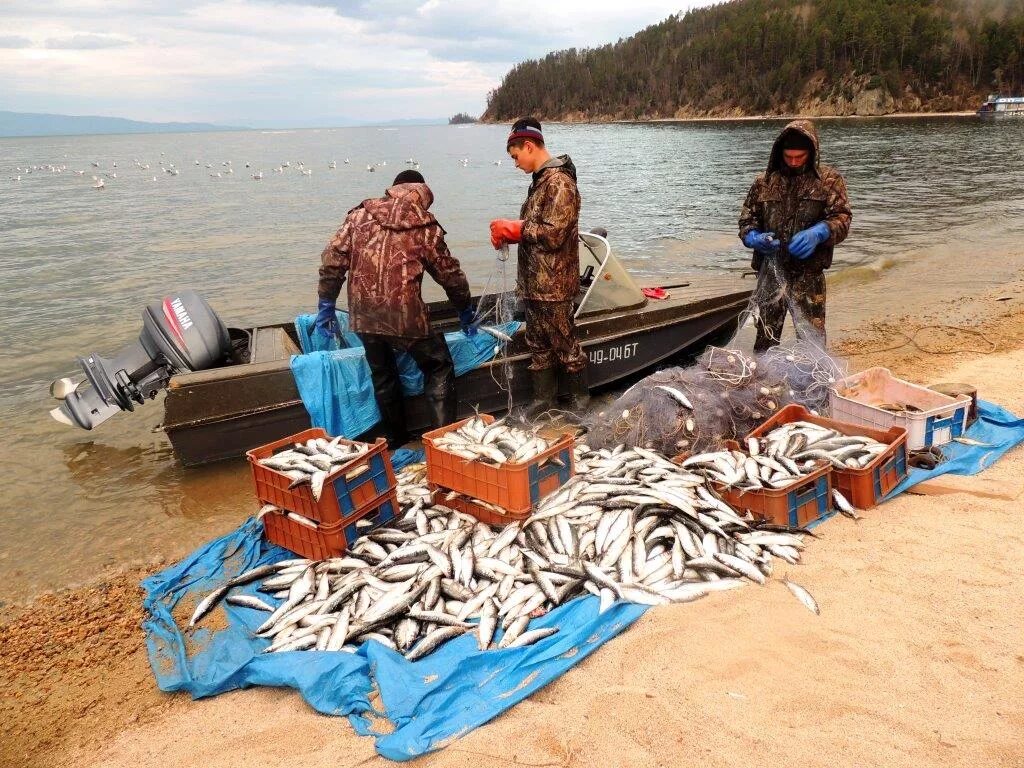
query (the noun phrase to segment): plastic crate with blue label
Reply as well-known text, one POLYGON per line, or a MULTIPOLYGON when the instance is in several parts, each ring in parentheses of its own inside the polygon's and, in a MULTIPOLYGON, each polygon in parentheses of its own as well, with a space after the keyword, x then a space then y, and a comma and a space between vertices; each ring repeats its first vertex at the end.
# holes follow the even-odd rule
MULTIPOLYGON (((446 433, 458 429, 467 419, 422 435, 426 456, 427 478, 430 483, 500 507, 515 515, 527 512, 543 498, 565 484, 575 473, 573 435, 565 434, 556 439, 545 451, 522 463, 508 463, 497 465, 485 461, 465 459, 447 451, 441 446, 435 444, 435 440, 446 433)), ((494 417, 483 413, 480 417, 487 423, 493 423, 494 417)))
MULTIPOLYGON (((824 462, 819 468, 799 478, 783 488, 769 488, 746 490, 730 488, 718 483, 712 483, 724 501, 740 512, 750 512, 754 517, 778 524, 793 527, 803 527, 826 516, 832 508, 832 477, 831 464, 824 462)), ((739 444, 734 441, 726 441, 726 447, 732 450, 739 450, 739 444)))
POLYGON ((263 515, 264 533, 267 540, 301 556, 316 560, 321 560, 341 556, 362 536, 394 519, 400 510, 396 491, 392 490, 370 502, 344 519, 329 523, 319 523, 299 514, 284 510, 263 515))
POLYGON ((295 513, 319 523, 336 523, 364 509, 372 502, 396 488, 396 480, 385 440, 379 439, 372 444, 341 440, 340 444, 363 447, 365 452, 350 460, 332 467, 326 478, 319 499, 315 498, 309 483, 292 487, 293 479, 285 473, 260 464, 260 460, 269 457, 278 451, 313 438, 331 439, 323 429, 312 428, 246 452, 251 466, 256 498, 263 504, 270 504, 295 513))
POLYGON ((749 433, 748 437, 760 438, 783 424, 801 421, 819 425, 846 435, 865 436, 888 446, 864 468, 832 468, 832 483, 857 509, 869 509, 882 502, 888 494, 893 489, 908 475, 907 430, 897 425, 883 430, 861 424, 851 424, 814 415, 801 405, 791 404, 781 409, 763 424, 749 433))
POLYGON ((845 378, 832 386, 829 401, 832 419, 851 424, 859 424, 886 431, 895 425, 907 430, 907 447, 910 452, 948 443, 965 432, 971 398, 966 395, 954 398, 894 377, 887 368, 875 367, 845 378))

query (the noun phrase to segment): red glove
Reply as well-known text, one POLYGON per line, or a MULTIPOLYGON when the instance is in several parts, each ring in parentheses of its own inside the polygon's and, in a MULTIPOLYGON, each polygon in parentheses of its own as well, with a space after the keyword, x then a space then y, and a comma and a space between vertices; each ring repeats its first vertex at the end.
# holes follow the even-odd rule
POLYGON ((490 237, 492 245, 495 249, 499 249, 503 243, 520 243, 523 220, 513 220, 497 219, 490 222, 490 237))

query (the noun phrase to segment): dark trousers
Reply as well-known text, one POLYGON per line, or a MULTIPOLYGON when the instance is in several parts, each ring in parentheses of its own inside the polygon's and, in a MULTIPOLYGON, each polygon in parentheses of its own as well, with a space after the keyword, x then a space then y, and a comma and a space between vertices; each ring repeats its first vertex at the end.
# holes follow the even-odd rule
POLYGON ((526 345, 531 355, 529 370, 538 371, 556 366, 569 373, 579 372, 586 367, 587 359, 577 338, 573 314, 574 308, 572 301, 539 301, 527 300, 525 316, 526 323, 525 336, 526 345))
POLYGON ((824 272, 809 272, 783 276, 766 264, 759 271, 758 287, 756 292, 758 305, 757 332, 754 348, 755 353, 764 351, 780 342, 787 312, 792 314, 798 338, 815 340, 824 349, 826 338, 825 330, 826 308, 826 282, 824 272))
POLYGON ((403 394, 394 353, 396 349, 410 354, 424 375, 424 391, 431 417, 431 428, 437 428, 455 421, 456 405, 454 366, 449 349, 442 334, 436 331, 424 339, 410 339, 372 334, 358 334, 363 344, 367 361, 370 367, 377 402, 381 415, 382 426, 390 448, 395 449, 409 440, 405 414, 403 394))

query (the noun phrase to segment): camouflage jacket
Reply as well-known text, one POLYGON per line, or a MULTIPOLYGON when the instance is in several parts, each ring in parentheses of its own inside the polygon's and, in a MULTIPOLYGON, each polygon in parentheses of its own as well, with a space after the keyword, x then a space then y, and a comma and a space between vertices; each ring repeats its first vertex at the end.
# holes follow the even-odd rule
POLYGON ((383 198, 366 200, 348 213, 344 223, 322 253, 318 290, 320 298, 336 300, 348 274, 348 302, 351 330, 358 332, 410 338, 424 338, 430 335, 429 312, 420 294, 424 270, 442 287, 457 310, 470 306, 470 291, 466 276, 445 243, 444 230, 428 210, 434 198, 427 184, 411 183, 390 187, 383 198))
MULTIPOLYGON (((847 237, 852 217, 844 179, 838 171, 821 163, 817 133, 812 121, 796 120, 787 125, 774 142, 767 170, 756 178, 745 199, 739 221, 739 235, 741 239, 750 231, 772 232, 784 243, 780 253, 783 268, 789 273, 820 272, 831 267, 834 247, 847 237), (814 147, 808 170, 798 175, 788 175, 783 171, 782 140, 788 131, 796 131, 810 139, 814 147), (825 220, 832 236, 819 245, 810 257, 801 261, 790 256, 784 247, 796 233, 825 220)), ((759 271, 763 255, 755 251, 751 267, 759 271)))
POLYGON ((523 221, 518 252, 518 291, 524 299, 538 301, 562 301, 574 299, 579 289, 578 222, 581 200, 576 183, 576 170, 570 158, 564 155, 550 160, 534 174, 527 198, 521 207, 520 217, 523 221))

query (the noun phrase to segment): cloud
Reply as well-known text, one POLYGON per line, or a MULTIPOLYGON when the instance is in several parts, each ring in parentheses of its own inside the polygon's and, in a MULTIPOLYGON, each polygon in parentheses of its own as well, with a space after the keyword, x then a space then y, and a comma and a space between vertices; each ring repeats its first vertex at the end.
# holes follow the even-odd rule
POLYGON ((85 34, 76 34, 69 37, 59 38, 50 38, 45 41, 43 47, 48 49, 59 50, 93 50, 122 47, 130 45, 132 41, 118 37, 109 35, 85 34))
POLYGON ((0 49, 18 49, 31 47, 33 44, 31 40, 25 37, 10 35, 12 36, 0 36, 0 49))
POLYGON ((622 4, 596 4, 589 0, 333 0, 49 0, 3 0, 0 9, 0 69, 0 102, 11 110, 106 114, 149 120, 179 120, 261 125, 320 124, 405 118, 445 117, 460 111, 480 114, 487 94, 516 62, 562 48, 597 46, 631 34, 680 10, 678 0, 635 0, 622 4))

